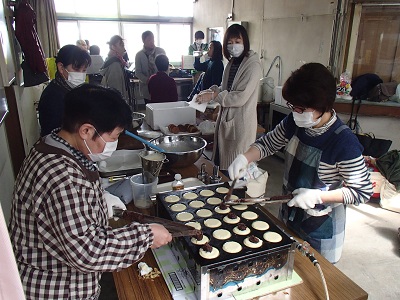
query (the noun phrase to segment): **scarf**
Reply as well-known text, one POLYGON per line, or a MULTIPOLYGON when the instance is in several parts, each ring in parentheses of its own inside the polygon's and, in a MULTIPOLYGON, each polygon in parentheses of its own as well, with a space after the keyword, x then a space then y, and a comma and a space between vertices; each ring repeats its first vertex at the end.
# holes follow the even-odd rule
POLYGON ((114 57, 118 58, 118 59, 123 67, 128 67, 128 66, 127 62, 124 59, 120 54, 113 50, 110 50, 108 54, 108 57, 114 57))
POLYGON ((155 64, 155 48, 151 49, 146 49, 148 48, 143 47, 143 50, 146 55, 148 59, 148 68, 149 76, 153 74, 157 73, 157 68, 155 64))
POLYGON ((60 73, 58 70, 55 75, 55 77, 54 81, 56 84, 67 92, 73 89, 73 88, 68 82, 60 73))

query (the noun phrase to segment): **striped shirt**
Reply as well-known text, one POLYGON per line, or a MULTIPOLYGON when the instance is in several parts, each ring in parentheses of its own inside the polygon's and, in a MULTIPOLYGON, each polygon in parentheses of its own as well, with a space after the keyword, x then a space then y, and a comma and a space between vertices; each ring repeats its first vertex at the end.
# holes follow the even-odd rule
POLYGON ((53 140, 50 145, 41 140, 33 147, 24 161, 16 180, 9 229, 15 255, 27 299, 97 299, 100 292, 99 282, 102 272, 109 272, 128 267, 142 257, 153 241, 153 235, 148 224, 132 223, 121 228, 113 229, 108 224, 106 204, 100 182, 98 172, 88 169, 89 163, 85 164, 83 154, 74 149, 75 155, 66 149, 72 148, 65 141, 53 140))
POLYGON ((229 74, 227 85, 227 90, 230 91, 231 91, 232 84, 234 80, 234 79, 242 61, 243 61, 243 58, 233 58, 233 62, 230 69, 229 74))
POLYGON ((368 201, 372 194, 372 186, 369 173, 362 155, 362 147, 355 136, 348 127, 337 135, 333 133, 344 123, 336 116, 334 110, 332 117, 325 125, 320 128, 301 128, 296 126, 291 113, 275 127, 273 131, 269 132, 257 140, 252 146, 256 147, 261 152, 261 158, 271 155, 287 145, 288 141, 293 137, 297 128, 297 135, 300 141, 308 145, 323 150, 318 169, 318 175, 322 182, 329 186, 343 182, 343 186, 341 189, 343 194, 344 204, 353 204, 357 205, 368 201))

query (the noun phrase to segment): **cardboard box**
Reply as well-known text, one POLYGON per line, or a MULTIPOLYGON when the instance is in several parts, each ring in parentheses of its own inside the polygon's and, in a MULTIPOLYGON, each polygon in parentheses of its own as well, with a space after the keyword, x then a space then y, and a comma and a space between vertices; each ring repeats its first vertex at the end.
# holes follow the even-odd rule
POLYGON ((146 104, 146 121, 149 126, 154 130, 158 130, 162 127, 171 124, 179 125, 180 124, 189 124, 196 125, 196 110, 188 105, 187 101, 179 101, 177 102, 156 103, 146 104))

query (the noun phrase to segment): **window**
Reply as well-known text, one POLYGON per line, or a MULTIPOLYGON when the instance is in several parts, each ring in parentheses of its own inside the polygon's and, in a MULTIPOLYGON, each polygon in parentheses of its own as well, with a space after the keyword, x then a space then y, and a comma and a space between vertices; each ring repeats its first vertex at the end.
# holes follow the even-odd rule
POLYGON ((77 40, 80 39, 78 24, 76 21, 58 21, 58 32, 60 44, 60 48, 61 47, 68 44, 73 44, 75 45, 77 40))
POLYGON ((112 36, 119 34, 119 26, 118 22, 108 21, 79 21, 80 26, 80 35, 81 39, 88 40, 90 45, 96 45, 100 47, 100 55, 106 58, 109 51, 109 46, 107 43, 112 36))
POLYGON ((354 10, 351 37, 348 57, 347 70, 352 70, 352 76, 353 78, 366 73, 375 73, 382 78, 383 82, 400 81, 400 47, 398 47, 400 40, 400 5, 374 5, 356 4, 354 10))
POLYGON ((90 45, 99 45, 102 57, 106 57, 109 49, 106 43, 112 35, 119 34, 125 39, 125 46, 130 62, 134 63, 136 53, 142 49, 143 45, 141 34, 148 29, 154 33, 156 46, 163 47, 172 64, 177 66, 181 65, 181 56, 187 54, 191 39, 191 30, 193 15, 193 0, 74 0, 55 0, 58 22, 58 30, 61 46, 68 44, 75 44, 78 39, 89 40, 90 45))
POLYGON ((67 0, 69 1, 61 0, 54 0, 57 14, 71 14, 75 16, 84 15, 84 16, 107 17, 118 17, 117 0, 67 0))
POLYGON ((356 56, 354 61, 353 76, 360 75, 366 73, 376 73, 382 78, 385 83, 393 80, 400 81, 399 69, 400 47, 398 49, 400 32, 400 6, 396 8, 389 6, 367 6, 362 8, 356 51, 356 56), (396 70, 396 56, 397 58, 397 73, 396 70))
POLYGON ((174 63, 174 65, 181 65, 182 55, 188 55, 188 48, 190 44, 190 25, 178 24, 160 24, 160 46, 165 50, 168 57, 171 63, 174 63))

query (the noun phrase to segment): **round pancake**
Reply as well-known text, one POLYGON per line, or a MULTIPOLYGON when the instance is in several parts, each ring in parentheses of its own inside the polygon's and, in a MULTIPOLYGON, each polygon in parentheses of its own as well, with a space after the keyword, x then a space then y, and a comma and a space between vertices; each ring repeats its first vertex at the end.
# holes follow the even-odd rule
POLYGON ((277 243, 281 241, 282 240, 282 236, 278 233, 270 231, 265 233, 264 232, 263 238, 267 241, 273 243, 277 243))
POLYGON ((194 229, 201 230, 201 225, 200 223, 195 221, 193 221, 185 223, 185 225, 193 227, 194 229))
POLYGON ((219 187, 216 189, 216 193, 217 192, 221 194, 227 194, 229 190, 228 188, 224 187, 219 187))
POLYGON ((258 239, 258 242, 256 243, 251 242, 249 239, 249 237, 248 237, 244 239, 244 245, 250 248, 257 248, 261 247, 263 242, 262 241, 261 239, 258 239))
POLYGON ((209 238, 205 235, 203 235, 202 239, 200 241, 198 240, 194 237, 191 238, 191 242, 194 244, 199 245, 203 245, 208 242, 209 242, 209 238))
POLYGON ((202 190, 200 193, 200 195, 206 197, 210 197, 214 195, 214 192, 211 190, 210 190, 204 189, 206 190, 202 190))
POLYGON ((219 250, 217 248, 213 247, 211 252, 208 252, 204 251, 201 247, 199 251, 200 256, 201 256, 206 259, 213 259, 219 256, 219 250))
POLYGON ((255 229, 257 230, 264 231, 268 230, 270 226, 269 225, 267 222, 261 221, 254 221, 251 226, 255 229))
POLYGON ((181 203, 179 203, 171 205, 170 209, 175 212, 179 212, 183 211, 187 208, 186 205, 185 205, 181 203))
POLYGON ((216 212, 220 214, 227 214, 232 210, 228 207, 225 208, 227 209, 222 209, 218 206, 216 207, 215 208, 215 212, 216 212))
POLYGON ((241 230, 236 226, 237 227, 233 228, 233 232, 239 235, 248 235, 251 231, 249 227, 246 227, 246 230, 241 230))
POLYGON ((194 208, 199 208, 204 206, 206 204, 202 201, 196 200, 194 200, 190 202, 189 205, 190 206, 194 208))
POLYGON ((240 217, 237 216, 235 219, 231 219, 227 217, 229 216, 225 216, 223 219, 224 222, 230 224, 236 224, 240 222, 240 217))
POLYGON ((213 237, 219 240, 225 240, 230 238, 231 236, 231 234, 228 230, 224 229, 218 229, 213 232, 213 237))
POLYGON ((180 221, 185 222, 193 219, 193 215, 191 213, 185 212, 181 212, 176 215, 176 219, 180 221))
POLYGON ((207 203, 211 205, 220 205, 218 204, 222 203, 222 199, 216 197, 212 197, 207 199, 207 203))
POLYGON ((250 211, 247 211, 243 212, 241 216, 245 219, 249 220, 253 220, 257 219, 258 215, 254 212, 250 211))
POLYGON ((211 210, 205 209, 201 209, 197 210, 196 214, 200 217, 205 218, 212 216, 212 214, 213 214, 211 210))
POLYGON ((240 230, 237 226, 235 227, 234 227, 233 231, 235 234, 242 235, 246 235, 250 234, 251 231, 250 228, 246 227, 246 230, 240 230))
POLYGON ((235 200, 239 199, 239 197, 235 195, 231 195, 230 200, 235 200))
POLYGON ((164 198, 165 202, 172 203, 178 202, 180 199, 181 198, 175 195, 168 195, 168 196, 164 198))
POLYGON ((188 193, 183 194, 183 198, 187 199, 188 200, 193 200, 197 198, 198 197, 196 193, 190 192, 186 192, 188 193))
POLYGON ((232 206, 233 209, 238 210, 245 210, 249 207, 247 205, 243 204, 238 204, 240 205, 236 205, 232 206))
POLYGON ((223 223, 219 220, 214 218, 209 218, 211 219, 208 219, 204 221, 204 225, 210 228, 216 228, 221 226, 222 224, 223 223))
POLYGON ((233 241, 228 241, 230 242, 225 242, 222 247, 222 248, 225 252, 232 253, 237 253, 241 251, 242 250, 242 246, 237 242, 233 241))

